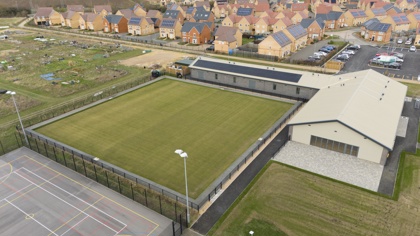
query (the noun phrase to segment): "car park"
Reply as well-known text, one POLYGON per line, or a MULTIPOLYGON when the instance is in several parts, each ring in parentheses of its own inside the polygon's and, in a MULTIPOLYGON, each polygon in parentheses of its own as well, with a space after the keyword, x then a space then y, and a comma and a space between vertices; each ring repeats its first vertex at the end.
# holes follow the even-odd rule
POLYGON ((404 54, 396 52, 391 52, 389 55, 395 56, 401 59, 403 59, 404 58, 404 54))
POLYGON ((331 50, 331 51, 336 49, 336 47, 331 45, 325 45, 327 46, 323 46, 323 47, 328 49, 331 50))
POLYGON ((324 52, 328 54, 332 51, 326 48, 322 48, 318 50, 321 52, 324 52))
POLYGON ((316 60, 321 60, 321 56, 320 56, 316 54, 313 55, 308 58, 312 58, 316 60))
POLYGON ((341 52, 343 53, 341 54, 345 54, 354 55, 355 53, 355 51, 351 50, 346 50, 341 52))
POLYGON ((392 62, 394 63, 390 63, 384 66, 387 67, 397 69, 401 69, 402 64, 401 66, 401 64, 397 62, 392 62))
POLYGON ((409 51, 412 52, 416 52, 417 48, 416 50, 416 45, 415 47, 414 45, 410 47, 409 51))
POLYGON ((319 52, 315 52, 314 54, 322 56, 324 56, 324 57, 328 55, 329 54, 321 51, 317 51, 319 52))

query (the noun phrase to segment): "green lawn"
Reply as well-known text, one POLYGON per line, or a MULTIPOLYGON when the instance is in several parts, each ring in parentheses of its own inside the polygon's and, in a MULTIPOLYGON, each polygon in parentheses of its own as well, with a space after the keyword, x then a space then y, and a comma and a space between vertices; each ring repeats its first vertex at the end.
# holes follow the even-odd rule
POLYGON ((402 82, 402 84, 406 85, 408 87, 407 92, 407 96, 410 97, 420 97, 420 84, 414 83, 406 83, 402 82))
POLYGON ((282 235, 282 231, 288 235, 417 235, 420 231, 420 196, 419 192, 420 180, 420 155, 406 155, 404 163, 399 200, 395 201, 369 192, 289 167, 276 162, 270 163, 262 174, 249 186, 242 199, 236 202, 227 214, 218 222, 209 235, 236 236, 240 235, 247 236, 249 231, 253 230, 256 235, 282 235), (272 232, 277 229, 278 233, 267 234, 265 225, 269 225, 272 232))
POLYGON ((247 43, 254 42, 254 39, 252 38, 242 38, 242 45, 249 44, 247 43))
POLYGON ((182 148, 190 155, 187 162, 188 170, 188 184, 191 197, 196 198, 236 159, 288 110, 292 104, 275 101, 172 80, 165 79, 123 96, 77 114, 40 128, 37 131, 76 148, 179 192, 184 194, 183 160, 174 153, 175 149, 182 148))
POLYGON ((18 23, 19 22, 20 22, 26 18, 22 17, 13 17, 9 18, 5 17, 7 18, 0 18, 0 26, 11 26, 18 23))

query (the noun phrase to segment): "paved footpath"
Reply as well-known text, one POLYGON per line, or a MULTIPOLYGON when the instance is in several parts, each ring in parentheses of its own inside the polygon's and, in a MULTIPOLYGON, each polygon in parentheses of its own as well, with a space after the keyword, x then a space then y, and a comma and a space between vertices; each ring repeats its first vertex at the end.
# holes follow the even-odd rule
POLYGON ((204 235, 208 233, 213 226, 220 218, 229 208, 243 191, 266 164, 278 151, 282 144, 286 143, 288 136, 288 129, 287 127, 282 130, 254 160, 232 183, 221 195, 209 208, 196 222, 192 227, 192 230, 204 235))

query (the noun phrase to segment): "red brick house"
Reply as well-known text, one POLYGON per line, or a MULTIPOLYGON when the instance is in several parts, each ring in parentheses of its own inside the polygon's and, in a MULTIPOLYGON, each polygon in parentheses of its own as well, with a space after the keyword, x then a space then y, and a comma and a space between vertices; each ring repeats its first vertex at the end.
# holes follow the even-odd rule
POLYGON ((181 32, 182 34, 182 41, 194 44, 203 44, 207 42, 207 41, 211 39, 211 31, 209 25, 205 23, 187 22, 182 26, 181 32))

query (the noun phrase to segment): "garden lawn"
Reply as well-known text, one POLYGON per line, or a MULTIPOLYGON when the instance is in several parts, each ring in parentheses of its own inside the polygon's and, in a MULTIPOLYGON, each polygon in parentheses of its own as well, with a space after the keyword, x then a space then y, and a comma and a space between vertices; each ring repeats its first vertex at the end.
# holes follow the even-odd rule
POLYGON ((189 156, 187 162, 189 193, 191 197, 196 198, 219 176, 248 148, 287 111, 291 108, 292 104, 250 96, 173 80, 165 79, 109 101, 105 103, 37 129, 38 132, 132 172, 181 193, 185 193, 183 161, 174 151, 180 148, 187 152, 189 156))
POLYGON ((256 235, 280 235, 284 233, 288 235, 417 235, 420 231, 420 196, 419 192, 420 180, 420 155, 405 155, 405 161, 401 162, 403 170, 399 200, 395 201, 361 189, 357 188, 306 172, 291 168, 276 162, 270 162, 265 169, 244 194, 242 199, 234 203, 228 214, 225 214, 208 235, 240 235, 247 236, 249 231, 253 230, 256 235), (267 234, 263 231, 268 228, 273 232, 277 231, 278 233, 267 234))

